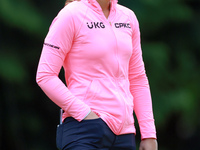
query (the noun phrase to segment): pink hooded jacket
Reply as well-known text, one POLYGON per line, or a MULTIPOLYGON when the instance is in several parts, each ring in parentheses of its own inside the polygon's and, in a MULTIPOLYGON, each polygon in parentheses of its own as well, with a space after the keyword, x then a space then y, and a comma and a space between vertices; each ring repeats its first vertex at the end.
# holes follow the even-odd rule
POLYGON ((36 81, 50 99, 65 111, 63 115, 63 119, 70 116, 79 121, 83 120, 91 110, 104 120, 113 132, 117 135, 129 133, 136 133, 134 125, 133 110, 135 111, 139 123, 142 139, 147 138, 156 138, 156 134, 152 109, 152 105, 150 91, 148 81, 145 72, 140 43, 140 34, 138 22, 134 13, 129 9, 118 4, 116 0, 112 0, 112 2, 109 18, 105 18, 100 6, 96 0, 81 0, 83 1, 70 3, 62 9, 54 20, 45 39, 44 45, 38 67, 36 81), (67 86, 59 79, 58 75, 62 66, 64 67, 67 86))

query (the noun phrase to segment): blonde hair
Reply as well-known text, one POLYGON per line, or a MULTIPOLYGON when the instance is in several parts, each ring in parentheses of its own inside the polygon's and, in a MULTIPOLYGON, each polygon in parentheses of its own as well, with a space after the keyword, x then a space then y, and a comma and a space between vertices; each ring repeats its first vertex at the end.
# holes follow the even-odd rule
POLYGON ((79 0, 66 0, 65 5, 65 6, 70 3, 74 1, 81 1, 79 0))

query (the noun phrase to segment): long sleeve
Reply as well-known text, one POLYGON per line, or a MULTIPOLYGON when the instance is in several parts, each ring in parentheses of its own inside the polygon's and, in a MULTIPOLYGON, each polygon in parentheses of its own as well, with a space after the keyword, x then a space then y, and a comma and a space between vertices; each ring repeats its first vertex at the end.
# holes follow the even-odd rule
POLYGON ((70 51, 75 33, 75 27, 72 16, 69 11, 65 8, 64 9, 60 11, 58 15, 54 20, 45 39, 45 40, 37 71, 36 80, 38 84, 41 88, 52 101, 73 117, 79 121, 80 121, 87 115, 90 110, 89 106, 74 96, 68 89, 62 81, 58 78, 59 73, 64 61, 67 54, 70 51))
POLYGON ((153 113, 152 108, 152 103, 149 85, 148 80, 146 75, 143 61, 141 48, 140 37, 139 24, 136 17, 135 16, 131 19, 133 19, 133 34, 132 38, 133 44, 133 51, 132 55, 130 59, 129 68, 129 73, 130 89, 131 93, 133 96, 134 105, 134 109, 137 119, 138 120, 142 139, 149 138, 156 138, 156 129, 155 129, 153 113))

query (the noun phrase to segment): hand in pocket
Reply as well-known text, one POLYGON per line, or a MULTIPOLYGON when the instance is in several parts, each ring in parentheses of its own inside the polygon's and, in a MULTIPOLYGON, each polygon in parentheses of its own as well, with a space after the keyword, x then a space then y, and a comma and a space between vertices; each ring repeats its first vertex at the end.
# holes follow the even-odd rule
POLYGON ((92 111, 84 118, 84 120, 88 120, 97 119, 100 117, 98 116, 92 111))

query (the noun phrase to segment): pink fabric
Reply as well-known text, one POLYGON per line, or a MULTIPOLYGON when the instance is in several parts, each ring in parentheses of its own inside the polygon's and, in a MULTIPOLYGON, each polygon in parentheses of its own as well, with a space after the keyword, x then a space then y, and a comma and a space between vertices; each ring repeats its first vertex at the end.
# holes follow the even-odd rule
POLYGON ((71 3, 61 10, 56 18, 55 18, 45 39, 44 45, 38 67, 37 76, 37 82, 49 98, 65 111, 63 115, 63 119, 70 116, 80 121, 92 110, 104 120, 115 134, 119 135, 129 133, 136 133, 134 125, 133 108, 135 112, 139 123, 142 138, 156 138, 156 134, 153 115, 151 98, 148 81, 145 72, 142 56, 140 41, 140 35, 138 22, 136 17, 132 11, 118 4, 116 0, 112 0, 112 5, 109 17, 108 19, 105 17, 98 3, 94 0, 81 0, 83 1, 71 3), (67 87, 58 77, 62 65, 64 68, 67 87))

